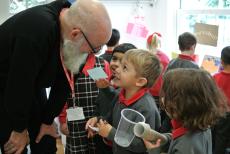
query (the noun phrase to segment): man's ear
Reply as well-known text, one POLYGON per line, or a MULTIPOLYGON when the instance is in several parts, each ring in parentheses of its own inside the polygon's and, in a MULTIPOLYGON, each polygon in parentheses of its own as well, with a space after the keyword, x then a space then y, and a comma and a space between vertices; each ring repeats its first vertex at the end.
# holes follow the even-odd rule
POLYGON ((136 86, 140 87, 144 87, 147 83, 147 79, 142 77, 141 77, 137 80, 136 85, 136 86))
POLYGON ((73 28, 71 31, 70 35, 71 39, 71 40, 75 40, 79 37, 77 36, 81 36, 78 34, 81 34, 81 30, 78 28, 73 28))

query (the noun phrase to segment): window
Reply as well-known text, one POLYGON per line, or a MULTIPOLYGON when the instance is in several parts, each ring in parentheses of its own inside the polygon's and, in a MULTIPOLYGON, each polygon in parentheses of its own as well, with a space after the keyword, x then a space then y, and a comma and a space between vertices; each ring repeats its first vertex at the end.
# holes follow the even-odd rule
POLYGON ((217 46, 214 46, 198 44, 196 48, 196 52, 199 56, 199 61, 201 65, 204 55, 210 55, 220 57, 220 53, 223 47, 228 46, 230 41, 230 35, 227 35, 230 33, 230 29, 228 28, 230 23, 230 0, 192 0, 194 1, 186 0, 181 0, 181 8, 177 13, 177 36, 186 31, 188 31, 194 33, 195 29, 194 28, 196 23, 201 23, 213 25, 217 25, 219 26, 218 31, 218 37, 217 46), (198 9, 194 9, 198 7, 200 8, 198 9))
POLYGON ((15 14, 28 8, 39 5, 47 3, 47 0, 10 0, 10 6, 9 11, 11 14, 15 14))
POLYGON ((181 0, 181 8, 184 9, 213 9, 213 8, 217 9, 230 8, 230 0, 181 0))

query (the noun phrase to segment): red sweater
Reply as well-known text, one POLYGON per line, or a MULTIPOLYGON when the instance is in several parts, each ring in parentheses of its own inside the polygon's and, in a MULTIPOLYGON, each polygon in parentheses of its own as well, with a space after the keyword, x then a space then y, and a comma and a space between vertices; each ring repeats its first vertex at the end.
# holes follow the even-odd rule
POLYGON ((221 71, 223 72, 220 72, 216 74, 213 76, 217 84, 224 93, 228 100, 228 104, 230 108, 230 83, 229 85, 230 79, 230 73, 228 73, 221 71))
POLYGON ((159 59, 163 67, 163 70, 161 74, 158 78, 153 86, 153 87, 150 88, 150 93, 154 96, 159 96, 159 93, 163 82, 162 75, 167 66, 169 62, 169 57, 168 59, 167 55, 160 51, 157 51, 156 55, 159 59))

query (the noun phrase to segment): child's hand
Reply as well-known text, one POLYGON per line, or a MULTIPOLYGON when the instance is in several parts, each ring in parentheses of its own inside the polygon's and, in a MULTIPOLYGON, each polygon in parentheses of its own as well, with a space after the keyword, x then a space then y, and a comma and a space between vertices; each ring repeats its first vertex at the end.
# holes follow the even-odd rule
POLYGON ((99 134, 101 136, 106 138, 106 136, 107 138, 112 128, 112 126, 105 121, 104 122, 101 118, 100 120, 97 124, 97 126, 99 129, 98 135, 99 134))
POLYGON ((106 79, 100 79, 95 81, 98 88, 106 88, 110 86, 110 82, 106 79))
POLYGON ((161 139, 158 139, 155 144, 143 139, 145 145, 147 149, 152 149, 160 147, 160 145, 161 139))
POLYGON ((92 137, 96 134, 95 133, 92 129, 89 128, 89 124, 90 125, 94 127, 96 125, 97 121, 97 117, 92 117, 94 118, 90 118, 87 122, 85 128, 87 131, 88 129, 88 138, 92 137))

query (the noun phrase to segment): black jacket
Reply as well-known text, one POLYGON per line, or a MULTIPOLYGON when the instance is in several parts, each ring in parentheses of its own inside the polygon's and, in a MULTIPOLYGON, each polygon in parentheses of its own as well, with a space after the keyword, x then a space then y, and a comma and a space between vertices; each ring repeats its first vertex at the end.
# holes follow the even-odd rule
MULTIPOLYGON (((43 5, 28 9, 17 14, 10 18, 0 26, 0 106, 0 122, 4 117, 5 121, 10 121, 10 125, 13 130, 21 131, 28 127, 28 121, 32 118, 30 113, 32 112, 37 103, 41 103, 40 99, 41 95, 40 91, 45 88, 51 87, 50 97, 44 108, 43 119, 44 123, 51 124, 54 118, 61 110, 64 104, 69 88, 60 60, 60 44, 61 36, 60 31, 59 14, 62 9, 71 5, 68 1, 58 0, 46 5, 43 5)), ((3 122, 1 125, 5 125, 3 122)))

